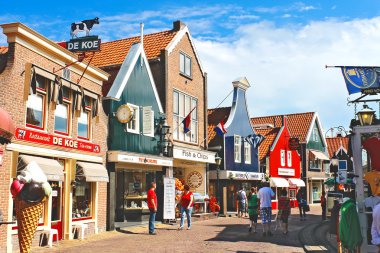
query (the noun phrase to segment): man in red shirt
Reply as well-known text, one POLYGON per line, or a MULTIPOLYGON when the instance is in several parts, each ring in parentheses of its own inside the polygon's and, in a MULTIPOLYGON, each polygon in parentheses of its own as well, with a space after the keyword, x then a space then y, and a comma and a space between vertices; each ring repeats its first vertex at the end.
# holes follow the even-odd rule
POLYGON ((157 196, 155 192, 156 187, 156 183, 154 182, 151 183, 151 188, 149 189, 147 193, 147 197, 148 207, 150 211, 149 226, 149 234, 154 235, 156 235, 155 230, 154 224, 157 210, 158 205, 157 200, 157 196))

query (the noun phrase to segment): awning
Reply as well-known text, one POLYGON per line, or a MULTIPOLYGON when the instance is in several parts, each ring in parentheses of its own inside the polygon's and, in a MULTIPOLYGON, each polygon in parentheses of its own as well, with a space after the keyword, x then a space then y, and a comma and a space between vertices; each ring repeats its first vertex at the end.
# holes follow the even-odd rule
POLYGON ((19 159, 18 171, 22 171, 29 163, 33 161, 38 164, 38 165, 45 174, 48 180, 51 181, 64 181, 64 168, 57 160, 40 157, 34 156, 25 155, 21 155, 20 154, 19 159))
POLYGON ((285 178, 271 177, 270 180, 270 186, 273 187, 289 187, 289 183, 285 178))
POLYGON ((320 151, 312 150, 310 150, 315 157, 320 160, 330 160, 328 156, 324 153, 320 151))
POLYGON ((13 136, 15 129, 12 119, 8 112, 7 113, 4 109, 0 108, 0 143, 3 144, 10 143, 11 140, 13 136))
POLYGON ((108 174, 106 168, 101 164, 93 163, 81 162, 77 162, 78 168, 79 166, 79 171, 77 172, 77 176, 83 176, 86 180, 88 182, 109 182, 108 174))
POLYGON ((296 185, 298 187, 305 187, 305 182, 302 180, 298 178, 288 178, 288 181, 290 185, 296 185))

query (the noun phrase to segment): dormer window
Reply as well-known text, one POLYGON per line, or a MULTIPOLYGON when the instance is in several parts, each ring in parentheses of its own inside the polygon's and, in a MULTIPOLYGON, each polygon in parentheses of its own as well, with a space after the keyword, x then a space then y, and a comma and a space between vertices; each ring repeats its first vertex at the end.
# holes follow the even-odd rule
POLYGON ((180 52, 180 73, 186 76, 191 77, 192 75, 192 61, 191 57, 187 55, 182 52, 180 52))

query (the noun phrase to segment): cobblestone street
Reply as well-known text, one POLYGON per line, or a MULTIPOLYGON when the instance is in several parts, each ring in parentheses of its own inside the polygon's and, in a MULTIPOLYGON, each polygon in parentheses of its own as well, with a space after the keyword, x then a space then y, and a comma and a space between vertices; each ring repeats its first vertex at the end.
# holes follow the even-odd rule
MULTIPOLYGON (((230 217, 194 222, 191 230, 177 231, 177 225, 171 225, 157 224, 157 235, 153 236, 148 234, 146 226, 128 228, 124 233, 118 232, 108 232, 93 236, 84 240, 61 241, 58 247, 54 244, 52 249, 47 248, 35 247, 32 252, 80 252, 99 252, 283 252, 304 252, 303 246, 299 240, 299 233, 305 226, 314 224, 320 221, 320 216, 315 214, 319 212, 319 207, 314 207, 308 216, 307 220, 301 222, 298 217, 298 210, 292 209, 293 214, 290 219, 289 234, 284 236, 278 227, 273 236, 269 237, 263 237, 261 224, 258 225, 258 233, 248 233, 248 219, 244 218, 230 217)), ((274 224, 271 229, 274 230, 274 224)))

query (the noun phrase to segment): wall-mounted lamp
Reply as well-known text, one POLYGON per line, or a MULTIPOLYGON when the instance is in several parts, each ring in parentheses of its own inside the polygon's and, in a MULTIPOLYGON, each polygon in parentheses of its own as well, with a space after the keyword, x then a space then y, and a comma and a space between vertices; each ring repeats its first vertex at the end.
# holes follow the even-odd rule
POLYGON ((167 122, 166 118, 162 118, 164 117, 160 118, 159 126, 160 142, 160 153, 164 155, 165 156, 172 156, 172 148, 173 146, 170 140, 169 141, 170 131, 170 127, 167 122))
POLYGON ((362 126, 371 125, 373 121, 373 118, 375 111, 370 108, 369 108, 367 104, 364 104, 363 107, 363 109, 357 113, 359 119, 362 126))

